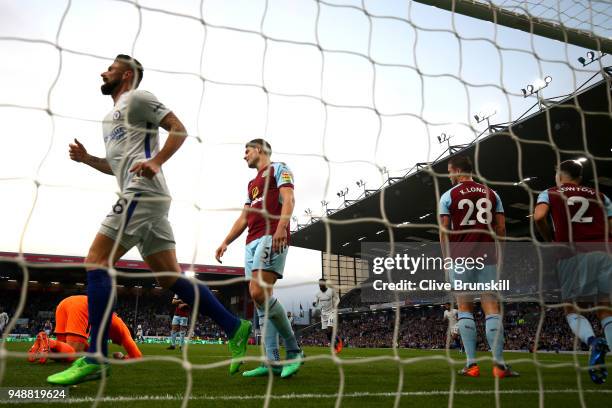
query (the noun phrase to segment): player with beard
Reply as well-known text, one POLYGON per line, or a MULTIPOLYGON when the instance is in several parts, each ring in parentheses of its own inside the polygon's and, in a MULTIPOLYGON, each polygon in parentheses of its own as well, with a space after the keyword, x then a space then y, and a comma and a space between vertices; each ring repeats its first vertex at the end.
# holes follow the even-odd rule
POLYGON ((49 384, 72 385, 85 381, 98 379, 109 372, 107 365, 108 326, 114 302, 111 296, 113 281, 108 271, 132 247, 137 246, 145 262, 153 272, 173 272, 172 276, 156 276, 159 285, 176 293, 185 303, 193 305, 196 294, 199 298, 199 312, 212 318, 226 332, 233 361, 230 365, 230 374, 238 373, 251 330, 251 323, 238 318, 228 311, 206 286, 181 278, 181 270, 176 257, 174 236, 168 219, 171 197, 161 168, 182 145, 187 134, 182 122, 150 92, 137 89, 145 71, 139 61, 121 53, 101 76, 103 83, 101 87, 102 94, 110 96, 115 104, 103 121, 103 136, 107 155, 103 158, 93 157, 77 139, 71 144, 69 153, 72 160, 86 164, 103 173, 116 176, 120 189, 120 197, 104 220, 92 243, 85 261, 87 269, 88 318, 91 326, 89 356, 78 359, 66 370, 48 377, 49 384), (169 135, 163 147, 159 146, 159 126, 168 131, 169 135))

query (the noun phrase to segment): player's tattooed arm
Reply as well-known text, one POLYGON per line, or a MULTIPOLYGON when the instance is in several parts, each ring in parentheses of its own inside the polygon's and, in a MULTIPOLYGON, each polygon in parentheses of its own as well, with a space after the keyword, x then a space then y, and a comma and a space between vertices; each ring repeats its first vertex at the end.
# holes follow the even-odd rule
POLYGON ((106 174, 113 175, 112 170, 106 159, 93 156, 87 153, 87 151, 83 145, 76 139, 74 139, 74 143, 69 144, 69 154, 70 158, 74 161, 79 162, 86 164, 95 169, 101 172, 106 174))
POLYGON ((187 135, 186 129, 182 123, 173 112, 168 112, 159 125, 170 133, 163 147, 156 156, 149 160, 148 161, 136 163, 129 171, 150 179, 159 173, 162 165, 175 154, 184 142, 187 135))
POLYGON ((547 242, 551 242, 553 237, 550 227, 547 220, 548 215, 549 211, 549 206, 545 203, 540 203, 536 205, 533 217, 536 227, 543 239, 547 242))

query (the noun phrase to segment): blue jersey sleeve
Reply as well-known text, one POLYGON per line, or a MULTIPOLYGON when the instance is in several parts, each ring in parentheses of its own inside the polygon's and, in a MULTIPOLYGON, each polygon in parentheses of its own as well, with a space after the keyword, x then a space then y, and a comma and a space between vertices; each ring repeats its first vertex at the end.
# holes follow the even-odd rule
POLYGON ((283 186, 289 187, 293 187, 294 183, 294 179, 293 175, 291 171, 285 163, 274 163, 274 172, 276 183, 279 188, 283 186))
POLYGON ((498 213, 504 213, 504 210, 502 202, 498 194, 494 190, 494 192, 496 199, 496 205, 495 212, 498 213))
POLYGON ((549 195, 548 190, 544 190, 546 191, 542 191, 538 196, 537 200, 537 204, 543 203, 551 205, 550 204, 549 195))
POLYGON ((441 197, 439 205, 439 211, 440 215, 450 215, 451 199, 450 189, 449 191, 448 189, 441 197))

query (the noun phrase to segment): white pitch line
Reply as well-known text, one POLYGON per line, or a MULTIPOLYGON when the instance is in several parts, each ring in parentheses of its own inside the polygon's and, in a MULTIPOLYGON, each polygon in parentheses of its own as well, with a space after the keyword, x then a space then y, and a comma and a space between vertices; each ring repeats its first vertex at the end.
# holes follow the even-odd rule
MULTIPOLYGON (((185 398, 180 395, 157 395, 102 397, 98 402, 126 402, 149 401, 181 401, 185 398)), ((242 396, 238 395, 216 396, 209 395, 197 396, 190 396, 189 401, 208 400, 261 400, 267 397, 263 394, 259 395, 246 395, 242 396)), ((271 395, 271 399, 281 400, 298 399, 336 399, 339 394, 311 394, 289 394, 271 395)), ((397 393, 391 392, 356 392, 343 394, 342 398, 381 397, 396 397, 397 393)), ((428 391, 401 392, 401 396, 443 396, 451 394, 446 390, 434 390, 428 391)), ((45 403, 64 403, 73 404, 94 402, 96 399, 92 397, 84 397, 80 398, 71 398, 64 400, 46 400, 45 403)), ((452 394, 459 395, 484 395, 495 394, 495 390, 457 390, 452 394)), ((500 390, 498 394, 539 394, 539 390, 532 390, 517 389, 513 390, 500 390)), ((576 389, 562 389, 558 390, 544 390, 545 394, 561 393, 568 394, 575 394, 580 391, 576 389)), ((586 393, 593 393, 612 394, 612 390, 604 389, 600 390, 588 389, 581 392, 586 393)), ((8 402, 21 403, 18 401, 3 401, 8 402)))

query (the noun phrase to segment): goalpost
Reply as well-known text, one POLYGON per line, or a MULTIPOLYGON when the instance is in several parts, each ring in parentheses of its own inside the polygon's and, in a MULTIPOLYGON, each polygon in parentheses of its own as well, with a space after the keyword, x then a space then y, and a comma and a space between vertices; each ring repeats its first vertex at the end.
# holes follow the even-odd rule
MULTIPOLYGON (((54 29, 53 34, 24 31, 36 7, 17 7, 0 40, 12 64, 1 71, 0 119, 5 119, 7 136, 0 141, 0 150, 11 153, 0 167, 0 196, 7 197, 0 212, 0 225, 4 228, 0 252, 74 251, 105 213, 88 214, 84 205, 65 211, 68 203, 84 201, 96 206, 113 192, 97 178, 91 183, 67 161, 64 147, 77 134, 89 132, 88 146, 102 146, 95 128, 102 124, 96 90, 84 87, 114 56, 97 32, 99 21, 117 17, 126 31, 114 39, 146 65, 143 86, 161 90, 163 101, 188 117, 189 140, 166 167, 176 211, 169 216, 187 250, 180 255, 192 265, 207 262, 214 249, 208 241, 221 239, 244 201, 230 190, 244 191, 241 155, 245 142, 258 136, 268 140, 275 149, 275 159, 286 161, 296 175, 296 206, 291 229, 318 227, 323 240, 323 269, 330 269, 331 284, 344 293, 367 278, 363 261, 337 256, 331 265, 332 225, 343 225, 346 241, 336 245, 340 251, 368 240, 358 222, 378 223, 380 235, 391 229, 414 231, 388 240, 394 249, 403 242, 436 242, 439 229, 436 205, 442 193, 431 177, 445 178, 447 170, 433 167, 449 155, 474 145, 476 160, 481 153, 480 140, 510 125, 509 139, 517 143, 512 128, 515 121, 538 112, 543 114, 547 136, 561 134, 585 139, 585 148, 569 150, 549 138, 526 142, 553 150, 555 158, 571 153, 591 162, 612 160, 611 156, 590 151, 582 130, 575 133, 562 118, 553 123, 546 107, 605 78, 609 91, 612 44, 612 4, 601 0, 435 0, 377 1, 357 0, 245 1, 238 3, 208 0, 194 6, 123 0, 94 3, 69 2, 55 10, 56 23, 41 17, 39 27, 54 29), (352 219, 333 220, 331 216, 425 169, 416 180, 426 188, 436 185, 433 195, 410 197, 382 193, 373 215, 356 212, 352 219), (530 37, 532 45, 496 43, 499 26, 530 37), (399 200, 422 211, 411 219, 390 213, 386 200, 399 200), (477 35, 463 38, 456 26, 456 15, 470 17, 464 24, 477 35), (533 48, 533 38, 548 38, 544 58, 533 48), (62 245, 56 233, 78 236, 72 247, 62 245), (221 165, 232 183, 228 186, 214 181, 221 165), (352 268, 353 280, 348 282, 339 271, 352 268), (489 37, 484 22, 494 24, 495 34, 489 37), (222 198, 209 196, 209 191, 221 191, 222 198), (502 52, 515 52, 515 59, 502 56, 502 52), (61 222, 70 217, 83 221, 74 223, 61 222), (557 97, 543 94, 554 88, 557 97)), ((304 372, 324 360, 337 367, 338 385, 334 393, 299 389, 299 376, 291 393, 276 395, 278 382, 272 375, 255 396, 236 386, 235 395, 220 395, 213 385, 203 391, 193 386, 193 372, 218 368, 227 360, 193 364, 187 351, 178 357, 143 357, 148 364, 166 360, 181 366, 187 378, 182 395, 159 395, 161 401, 182 401, 249 400, 267 407, 272 403, 302 404, 333 400, 338 408, 349 398, 373 397, 392 398, 396 408, 409 398, 446 397, 451 408, 458 392, 455 366, 464 363, 449 355, 403 358, 398 341, 402 329, 400 308, 395 308, 392 352, 382 356, 350 358, 330 354, 307 356, 304 372), (347 392, 352 368, 382 362, 398 367, 387 393, 374 384, 364 391, 347 392), (410 379, 403 369, 411 365, 442 360, 451 372, 442 386, 432 390, 405 391, 410 379)), ((513 180, 490 180, 476 167, 476 176, 495 186, 521 186, 526 195, 510 205, 530 216, 533 211, 533 177, 522 172, 523 157, 518 153, 513 180)), ((28 275, 35 264, 22 257, 0 261, 16 263, 21 275, 20 300, 8 326, 11 330, 27 306, 28 275)), ((0 342, 0 387, 15 376, 6 368, 26 353, 9 350, 6 342, 0 342)), ((519 361, 536 369, 537 389, 527 390, 544 406, 546 390, 542 363, 531 357, 519 361)), ((576 369, 576 385, 567 392, 578 392, 581 405, 586 407, 582 375, 586 369, 575 359, 558 365, 576 369)), ((286 276, 314 269, 294 251, 289 251, 286 276)), ((475 390, 474 395, 493 395, 498 407, 505 392, 497 380, 493 388, 475 390)), ((610 175, 594 173, 591 182, 596 188, 612 186, 610 175)), ((109 384, 103 380, 95 393, 83 400, 98 405, 109 384)), ((536 340, 540 340, 545 311, 541 311, 536 340)), ((599 116, 612 120, 611 102, 599 116)), ((593 113, 579 107, 566 107, 580 115, 593 113)), ((264 357, 249 356, 248 363, 261 363, 264 357)), ((115 271, 118 277, 134 278, 135 274, 115 271)), ((497 166, 509 165, 501 157, 497 166)), ((210 286, 228 284, 211 281, 210 286)))
MULTIPOLYGON (((415 1, 456 13, 490 22, 529 33, 585 48, 600 51, 608 54, 612 52, 612 39, 600 36, 588 31, 565 26, 561 22, 530 15, 521 5, 526 4, 536 5, 546 3, 546 1, 532 2, 517 0, 501 2, 502 6, 490 0, 415 0, 415 1), (523 9, 522 13, 508 9, 508 3, 514 8, 523 9)), ((575 3, 583 3, 579 1, 575 3)))

